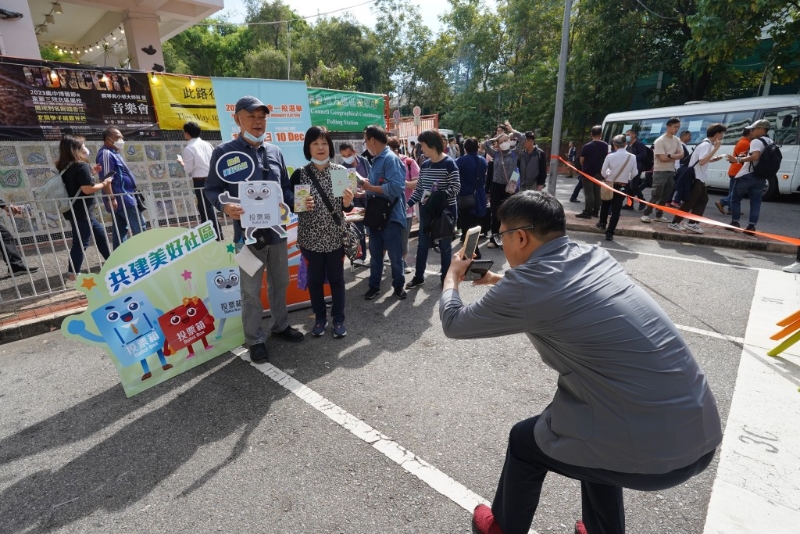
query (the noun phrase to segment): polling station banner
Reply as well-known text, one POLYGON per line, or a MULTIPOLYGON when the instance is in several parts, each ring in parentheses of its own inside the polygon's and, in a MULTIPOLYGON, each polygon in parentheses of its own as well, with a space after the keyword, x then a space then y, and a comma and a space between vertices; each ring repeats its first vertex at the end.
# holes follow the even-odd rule
POLYGON ((210 78, 180 76, 165 74, 159 74, 148 78, 160 128, 164 130, 182 130, 184 124, 189 121, 194 121, 205 131, 219 131, 219 123, 214 92, 210 78))
POLYGON ((258 98, 271 110, 267 120, 266 142, 277 145, 283 153, 290 175, 298 167, 308 163, 303 154, 303 145, 305 133, 311 125, 306 84, 300 81, 288 81, 213 77, 212 81, 219 120, 220 131, 223 141, 228 141, 237 137, 240 130, 233 117, 237 100, 243 96, 250 95, 258 98))
POLYGON ((168 228, 152 229, 134 236, 114 251, 99 273, 82 274, 77 277, 76 289, 87 296, 88 310, 64 320, 61 329, 65 337, 104 350, 116 367, 126 395, 130 397, 191 369, 242 344, 244 340, 241 317, 240 271, 235 261, 235 245, 217 241, 212 221, 208 221, 195 228, 168 228))
POLYGON ((128 139, 150 139, 159 137, 159 130, 146 73, 93 67, 84 67, 70 64, 11 58, 0 58, 0 139, 14 138, 40 140, 58 140, 66 133, 96 137, 108 125, 116 126, 128 139))
POLYGON ((308 99, 311 115, 311 120, 314 125, 325 126, 329 131, 338 132, 362 132, 367 126, 375 124, 385 127, 384 106, 384 95, 313 88, 308 88, 308 99))

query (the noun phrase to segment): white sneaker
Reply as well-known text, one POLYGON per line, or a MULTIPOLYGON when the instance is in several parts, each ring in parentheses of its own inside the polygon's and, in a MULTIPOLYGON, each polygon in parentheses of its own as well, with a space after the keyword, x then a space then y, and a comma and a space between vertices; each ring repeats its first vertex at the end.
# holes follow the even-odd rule
POLYGON ((800 273, 800 262, 794 262, 794 263, 790 265, 785 267, 782 269, 784 272, 791 273, 800 273))
POLYGON ((700 228, 698 223, 687 223, 683 226, 687 229, 693 232, 700 234, 704 233, 703 229, 701 227, 700 228))
POLYGON ((65 289, 75 289, 76 285, 76 278, 71 278, 65 277, 64 280, 64 285, 65 289))
POLYGON ((659 216, 661 217, 655 217, 654 220, 656 222, 665 223, 669 223, 669 219, 663 216, 659 216))
POLYGON ((651 223, 651 219, 649 216, 645 215, 643 215, 640 220, 645 223, 651 223))
POLYGON ((677 223, 668 223, 668 228, 675 231, 682 232, 686 229, 685 227, 677 223))

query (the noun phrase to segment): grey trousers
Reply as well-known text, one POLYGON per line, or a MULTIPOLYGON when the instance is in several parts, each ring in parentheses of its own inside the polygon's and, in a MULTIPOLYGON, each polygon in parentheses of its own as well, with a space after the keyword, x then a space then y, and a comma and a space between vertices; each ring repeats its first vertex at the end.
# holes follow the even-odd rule
MULTIPOLYGON (((671 171, 657 171, 653 172, 653 186, 651 194, 650 203, 660 205, 666 205, 670 200, 674 187, 675 170, 671 171)), ((653 209, 649 204, 643 212, 643 215, 649 216, 653 209)), ((655 209, 655 217, 661 217, 663 211, 655 209)))
MULTIPOLYGON (((601 206, 600 187, 598 184, 584 177, 581 177, 584 185, 585 206, 584 213, 596 216, 599 212, 601 206)), ((604 179, 600 173, 593 175, 594 178, 602 181, 604 179)))
MULTIPOLYGON (((272 320, 272 332, 279 332, 289 327, 286 296, 289 280, 287 242, 283 240, 278 243, 266 246, 260 250, 250 247, 252 253, 262 261, 263 266, 259 268, 255 275, 251 277, 244 270, 240 269, 242 301, 242 319, 245 336, 245 341, 248 346, 266 342, 267 336, 262 324, 263 314, 263 306, 260 299, 264 269, 266 266, 267 292, 272 320)), ((237 245, 237 252, 242 246, 237 245)))

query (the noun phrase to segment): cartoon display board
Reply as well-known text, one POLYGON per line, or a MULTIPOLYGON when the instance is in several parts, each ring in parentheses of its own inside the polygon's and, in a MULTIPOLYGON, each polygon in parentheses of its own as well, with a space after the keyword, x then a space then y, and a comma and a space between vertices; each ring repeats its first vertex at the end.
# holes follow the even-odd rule
POLYGON ((244 340, 241 318, 240 272, 234 260, 235 245, 218 242, 211 220, 194 228, 159 228, 138 234, 116 249, 98 274, 80 274, 75 288, 88 296, 88 310, 79 315, 67 318, 61 325, 64 336, 105 350, 115 364, 127 397, 132 396, 197 366, 242 344, 244 340))
POLYGON ((237 100, 246 95, 251 95, 260 99, 270 110, 267 122, 266 141, 278 146, 282 150, 290 177, 295 168, 308 163, 303 154, 304 133, 312 126, 306 82, 290 81, 211 77, 219 121, 219 128, 224 142, 236 138, 240 130, 233 117, 237 100))
POLYGON ((240 221, 244 230, 245 244, 252 244, 256 242, 254 235, 255 231, 262 228, 269 228, 281 238, 286 236, 286 231, 282 225, 288 224, 290 209, 283 201, 283 194, 279 183, 270 181, 250 181, 255 176, 261 176, 255 173, 256 165, 252 157, 245 152, 233 151, 226 154, 218 159, 215 170, 220 179, 231 184, 238 184, 238 196, 232 196, 226 191, 219 195, 219 201, 223 204, 239 204, 245 212, 240 221))

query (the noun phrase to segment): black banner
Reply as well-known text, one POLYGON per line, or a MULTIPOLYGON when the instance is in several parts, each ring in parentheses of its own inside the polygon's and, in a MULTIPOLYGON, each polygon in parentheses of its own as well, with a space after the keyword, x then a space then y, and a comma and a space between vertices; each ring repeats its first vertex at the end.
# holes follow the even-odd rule
POLYGON ((159 139, 159 130, 146 73, 142 72, 4 57, 0 57, 0 139, 13 139, 58 140, 65 134, 76 134, 95 139, 99 139, 104 128, 115 125, 127 139, 159 139))

